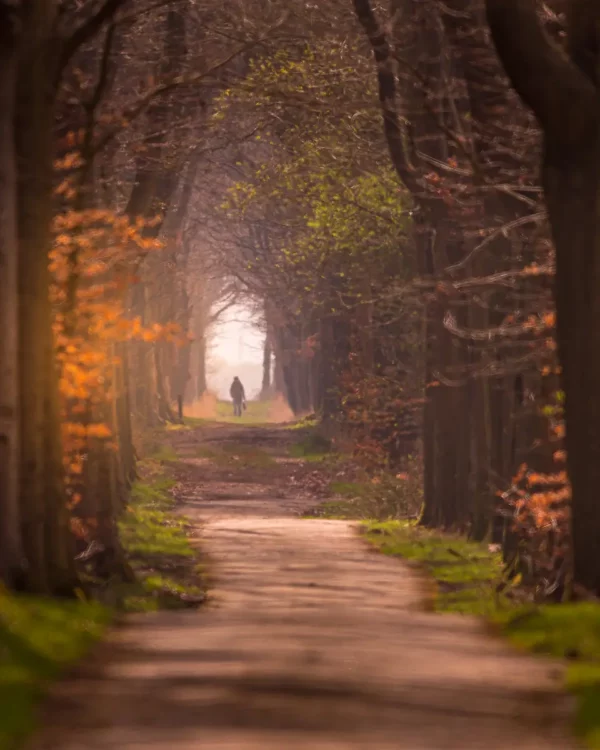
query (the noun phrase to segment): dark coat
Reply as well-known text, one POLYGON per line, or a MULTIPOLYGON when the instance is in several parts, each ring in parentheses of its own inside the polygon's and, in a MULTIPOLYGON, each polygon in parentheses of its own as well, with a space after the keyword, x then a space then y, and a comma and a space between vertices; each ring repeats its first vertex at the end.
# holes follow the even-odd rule
POLYGON ((245 400, 245 393, 244 388, 240 380, 236 378, 233 382, 230 389, 230 394, 232 398, 235 402, 240 402, 245 400))

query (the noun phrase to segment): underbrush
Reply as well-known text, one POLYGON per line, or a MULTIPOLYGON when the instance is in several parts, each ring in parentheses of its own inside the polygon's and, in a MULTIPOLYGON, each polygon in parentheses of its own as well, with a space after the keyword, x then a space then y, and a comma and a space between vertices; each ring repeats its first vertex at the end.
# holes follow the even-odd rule
POLYGON ((160 469, 149 460, 141 463, 142 479, 135 482, 132 488, 130 502, 119 524, 120 535, 128 560, 136 575, 137 583, 124 585, 118 594, 124 608, 128 611, 148 611, 163 608, 179 608, 199 605, 204 599, 204 581, 197 551, 192 544, 190 526, 187 520, 174 511, 175 502, 170 492, 175 482, 160 473, 160 469))
POLYGON ((28 734, 34 729, 36 721, 36 709, 50 682, 56 680, 67 667, 81 659, 89 649, 104 633, 111 620, 111 611, 97 603, 69 601, 10 595, 0 590, 0 750, 11 750, 20 746, 28 734))
POLYGON ((486 545, 468 541, 461 537, 421 528, 414 523, 397 521, 382 523, 370 521, 363 528, 366 539, 384 554, 401 557, 417 564, 430 575, 435 585, 432 604, 435 611, 482 615, 517 647, 536 653, 568 660, 565 678, 567 687, 577 698, 575 730, 590 748, 600 748, 600 604, 592 602, 534 605, 523 605, 520 600, 512 596, 512 587, 518 583, 518 577, 512 584, 505 576, 500 556, 486 545))
POLYGON ((311 517, 318 517, 385 521, 415 518, 419 515, 422 502, 422 486, 418 459, 409 457, 405 460, 403 471, 393 473, 388 470, 381 470, 370 473, 359 467, 348 457, 340 457, 336 465, 330 463, 331 473, 329 488, 331 499, 315 507, 309 513, 311 517))
POLYGON ((319 419, 316 414, 312 414, 299 418, 292 422, 286 425, 286 428, 290 430, 294 430, 313 429, 317 427, 319 423, 319 419))
POLYGON ((323 435, 316 429, 310 428, 306 430, 306 435, 300 440, 292 445, 289 450, 290 456, 294 458, 301 458, 306 461, 321 461, 331 456, 333 448, 332 441, 323 435))

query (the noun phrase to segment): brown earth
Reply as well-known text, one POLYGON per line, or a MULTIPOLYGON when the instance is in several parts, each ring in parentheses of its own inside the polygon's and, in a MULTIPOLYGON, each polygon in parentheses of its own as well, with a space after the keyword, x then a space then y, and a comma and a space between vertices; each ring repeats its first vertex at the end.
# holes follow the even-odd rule
POLYGON ((302 474, 309 469, 285 455, 294 433, 286 429, 217 426, 173 433, 171 438, 180 455, 177 493, 186 514, 196 522, 203 545, 210 557, 215 583, 208 606, 196 612, 166 612, 129 618, 79 671, 78 677, 64 682, 46 707, 46 729, 33 741, 30 750, 294 750, 298 749, 399 750, 508 750, 569 750, 576 747, 568 732, 569 701, 559 690, 560 667, 547 661, 518 654, 501 641, 488 635, 476 619, 422 612, 422 584, 408 566, 370 551, 349 522, 300 518, 299 514, 315 502, 303 489, 302 474))

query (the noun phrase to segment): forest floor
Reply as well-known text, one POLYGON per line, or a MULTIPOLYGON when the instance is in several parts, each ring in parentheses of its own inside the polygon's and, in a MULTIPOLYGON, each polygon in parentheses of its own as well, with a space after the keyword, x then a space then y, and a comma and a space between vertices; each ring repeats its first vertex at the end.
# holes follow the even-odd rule
POLYGON ((314 465, 293 454, 299 432, 283 425, 257 426, 198 422, 166 434, 165 460, 176 483, 172 491, 182 512, 193 526, 207 556, 211 586, 206 606, 194 611, 170 610, 130 615, 72 676, 57 686, 45 707, 45 728, 28 745, 33 750, 190 750, 198 748, 240 750, 293 750, 297 748, 381 750, 403 748, 412 750, 473 749, 568 750, 577 746, 569 733, 571 701, 562 691, 562 666, 557 662, 520 654, 499 638, 490 635, 480 620, 470 616, 424 612, 423 578, 406 563, 377 553, 359 534, 353 521, 303 517, 319 495, 314 465))

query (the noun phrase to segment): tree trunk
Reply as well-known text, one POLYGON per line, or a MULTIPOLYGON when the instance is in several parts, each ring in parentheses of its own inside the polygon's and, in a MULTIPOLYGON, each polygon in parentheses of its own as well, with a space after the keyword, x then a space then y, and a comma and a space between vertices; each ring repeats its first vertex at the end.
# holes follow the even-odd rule
POLYGON ((18 250, 14 121, 14 102, 16 83, 18 44, 17 16, 13 7, 0 0, 0 324, 2 332, 0 339, 0 518, 0 579, 9 586, 16 585, 23 558, 20 531, 19 492, 19 427, 18 336, 18 250))
POLYGON ((516 90, 537 116, 544 133, 543 182, 556 253, 555 291, 558 343, 565 400, 567 466, 572 488, 572 517, 574 576, 576 582, 595 592, 600 591, 600 557, 597 552, 600 535, 600 505, 597 497, 600 484, 600 309, 600 98, 598 75, 600 56, 597 33, 600 20, 600 7, 591 0, 571 0, 568 34, 569 57, 565 56, 546 35, 539 19, 535 0, 486 0, 488 19, 499 55, 516 90))
POLYGON ((270 336, 267 331, 265 338, 263 349, 262 378, 261 391, 260 396, 261 400, 267 400, 271 395, 271 370, 272 350, 270 336))
POLYGON ((26 7, 17 88, 16 139, 18 164, 19 289, 19 338, 21 454, 21 477, 20 490, 24 547, 27 560, 27 588, 40 593, 68 592, 76 583, 73 559, 73 541, 70 533, 62 480, 62 460, 57 376, 52 328, 52 312, 49 299, 50 277, 47 258, 51 247, 50 227, 52 216, 54 97, 56 51, 54 35, 56 6, 43 0, 35 0, 26 7))

